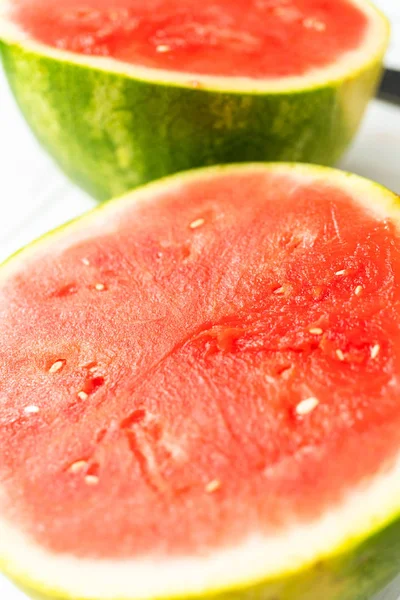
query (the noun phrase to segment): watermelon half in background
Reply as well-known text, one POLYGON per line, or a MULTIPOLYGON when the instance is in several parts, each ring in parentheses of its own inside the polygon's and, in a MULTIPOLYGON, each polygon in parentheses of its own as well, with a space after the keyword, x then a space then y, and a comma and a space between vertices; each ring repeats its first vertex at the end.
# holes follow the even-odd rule
POLYGON ((178 598, 225 598, 275 600, 365 600, 395 576, 400 567, 400 245, 398 196, 364 179, 320 167, 280 164, 219 167, 175 176, 113 202, 48 235, 10 259, 0 270, 0 564, 3 571, 36 599, 122 600, 178 598))
POLYGON ((388 21, 366 0, 145 0, 65 0, 0 0, 0 44, 4 65, 17 100, 33 131, 69 176, 99 199, 107 199, 150 180, 192 167, 237 161, 292 160, 331 164, 339 158, 355 134, 367 103, 376 89, 389 36, 388 21))

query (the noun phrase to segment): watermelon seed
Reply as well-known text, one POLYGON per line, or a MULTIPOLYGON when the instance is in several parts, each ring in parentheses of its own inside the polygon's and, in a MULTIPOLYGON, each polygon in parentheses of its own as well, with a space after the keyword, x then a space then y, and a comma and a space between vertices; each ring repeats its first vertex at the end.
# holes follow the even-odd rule
POLYGON ((76 474, 87 468, 88 463, 86 462, 88 461, 82 460, 74 462, 69 468, 68 471, 73 474, 76 474))
POLYGON ((311 328, 309 331, 310 334, 315 335, 321 335, 323 334, 323 330, 320 328, 311 328))
POLYGON ((52 365, 49 369, 49 373, 53 373, 52 374, 56 373, 62 369, 65 366, 66 362, 64 359, 59 359, 61 360, 58 360, 54 363, 52 365))
POLYGON ((166 53, 170 51, 171 51, 171 46, 165 44, 161 44, 156 47, 156 51, 159 53, 166 53))
POLYGON ((358 285, 355 290, 355 295, 360 296, 363 290, 363 286, 359 285, 358 285))
POLYGON ((344 361, 345 357, 343 351, 339 349, 337 351, 336 349, 336 354, 338 358, 340 361, 344 361))
POLYGON ((378 355, 380 351, 380 346, 378 343, 371 348, 371 358, 373 359, 377 358, 378 355))
POLYGON ((313 29, 316 31, 320 32, 325 31, 326 27, 325 23, 314 18, 308 18, 303 21, 304 28, 305 27, 308 29, 313 29))
POLYGON ((83 258, 82 261, 82 263, 86 266, 90 266, 90 262, 87 258, 83 258))
POLYGON ((206 492, 211 494, 212 493, 216 492, 221 486, 221 482, 217 479, 210 481, 206 486, 206 492))
POLYGON ((27 414, 37 414, 39 411, 40 410, 38 406, 33 405, 29 405, 24 408, 24 412, 27 414))
POLYGON ((199 218, 191 223, 189 226, 192 230, 196 229, 204 225, 205 223, 205 219, 203 218, 199 218))
POLYGON ((287 375, 290 370, 291 372, 292 366, 292 365, 288 364, 290 365, 280 365, 276 370, 276 374, 279 376, 283 376, 287 375))
POLYGON ((343 270, 340 270, 335 273, 336 276, 343 276, 347 274, 347 272, 344 268, 343 270))
POLYGON ((283 295, 285 291, 284 287, 280 287, 276 289, 273 292, 274 294, 279 295, 283 295))
POLYGON ((87 485, 89 485, 93 486, 98 484, 99 480, 99 465, 98 463, 94 463, 90 465, 90 466, 87 470, 85 477, 85 481, 87 485))
POLYGON ((106 289, 104 284, 102 283, 98 283, 95 285, 95 289, 98 291, 104 291, 106 289))
POLYGON ((88 396, 89 395, 85 392, 83 391, 79 391, 77 395, 79 399, 83 401, 87 400, 88 396))
POLYGON ((85 481, 87 485, 94 486, 98 484, 99 482, 99 477, 95 475, 91 475, 89 474, 85 476, 85 481))
POLYGON ((98 367, 98 363, 95 361, 91 361, 85 364, 80 367, 81 368, 88 370, 90 372, 94 372, 98 367))
POLYGON ((310 398, 304 400, 299 403, 296 408, 296 411, 298 415, 302 416, 306 415, 310 413, 317 407, 319 403, 318 399, 314 397, 310 397, 310 398))

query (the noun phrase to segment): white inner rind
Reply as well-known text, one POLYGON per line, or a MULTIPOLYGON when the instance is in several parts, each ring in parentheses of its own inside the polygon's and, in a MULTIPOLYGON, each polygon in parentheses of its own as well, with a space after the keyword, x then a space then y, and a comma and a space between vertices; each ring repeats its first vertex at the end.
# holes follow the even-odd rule
MULTIPOLYGON (((385 471, 367 479, 327 512, 312 522, 296 523, 272 536, 264 536, 256 531, 236 546, 212 551, 208 556, 186 556, 170 558, 164 556, 142 557, 130 560, 98 560, 55 554, 41 547, 21 530, 0 517, 0 564, 9 574, 45 592, 84 599, 111 600, 131 600, 193 595, 250 585, 285 574, 303 569, 317 560, 349 548, 382 528, 400 514, 400 452, 398 457, 385 471)), ((400 223, 400 207, 398 197, 378 185, 356 176, 321 167, 278 164, 266 165, 258 164, 209 168, 168 178, 164 181, 151 184, 120 200, 110 202, 58 232, 48 235, 1 268, 1 280, 26 269, 26 260, 35 260, 56 242, 57 251, 62 252, 69 244, 92 238, 98 232, 115 230, 127 210, 134 210, 135 204, 156 201, 157 197, 172 189, 184 188, 185 182, 202 181, 222 175, 233 175, 240 172, 251 173, 272 171, 290 178, 294 187, 306 183, 331 185, 347 191, 359 203, 381 220, 390 218, 396 223, 400 223)), ((8 504, 6 495, 0 491, 0 504, 8 504)))
POLYGON ((382 62, 389 43, 389 23, 382 13, 375 8, 368 0, 349 0, 352 4, 358 7, 368 17, 369 23, 362 45, 355 50, 344 53, 333 63, 325 67, 311 70, 306 75, 275 78, 256 79, 244 77, 212 76, 194 73, 151 68, 131 64, 115 59, 96 56, 89 56, 57 49, 35 41, 12 20, 12 0, 0 0, 0 39, 7 43, 20 45, 26 50, 60 61, 68 62, 104 71, 124 75, 139 80, 186 87, 200 87, 223 91, 261 93, 269 93, 310 89, 345 79, 358 71, 361 71, 372 64, 382 62))
POLYGON ((119 561, 107 560, 93 560, 53 554, 40 547, 14 527, 0 519, 0 557, 5 559, 8 572, 44 591, 50 591, 67 594, 75 598, 100 600, 145 599, 193 595, 245 586, 302 569, 331 553, 345 544, 352 544, 384 526, 400 507, 400 457, 389 473, 378 476, 349 494, 343 502, 314 522, 295 525, 273 537, 264 537, 256 532, 237 546, 215 551, 204 557, 189 557, 168 558, 158 556, 119 561))

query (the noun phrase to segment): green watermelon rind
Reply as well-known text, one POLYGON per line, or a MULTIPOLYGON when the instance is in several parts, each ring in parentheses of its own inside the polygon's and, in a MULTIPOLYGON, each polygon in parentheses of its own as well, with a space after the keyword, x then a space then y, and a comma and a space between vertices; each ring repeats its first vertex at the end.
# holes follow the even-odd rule
POLYGON ((221 163, 264 161, 306 162, 331 166, 339 159, 357 132, 368 102, 374 94, 381 76, 382 64, 389 37, 389 24, 377 10, 376 17, 388 29, 372 55, 369 49, 364 63, 329 81, 311 83, 305 76, 303 86, 275 90, 256 83, 251 89, 239 83, 230 89, 216 83, 197 88, 187 82, 164 80, 165 72, 149 69, 146 77, 132 68, 123 73, 123 63, 98 60, 58 51, 27 41, 13 42, 12 36, 1 35, 0 49, 5 70, 19 107, 37 138, 71 179, 99 200, 107 200, 145 183, 181 171, 221 163))
MULTIPOLYGON (((202 600, 301 600, 368 600, 394 578, 400 571, 400 503, 394 495, 388 504, 392 507, 387 514, 371 515, 370 525, 346 538, 339 546, 322 555, 288 570, 271 575, 265 574, 265 578, 231 583, 199 593, 189 592, 183 595, 152 596, 152 600, 182 600, 186 598, 202 600)), ((197 177, 200 181, 215 175, 241 170, 269 169, 282 171, 287 174, 299 172, 308 174, 319 179, 362 192, 362 203, 386 217, 391 217, 400 227, 400 198, 383 187, 360 177, 324 167, 280 163, 258 164, 235 164, 202 169, 176 175, 146 186, 132 194, 118 198, 47 234, 9 258, 0 268, 0 283, 15 273, 23 271, 30 258, 46 252, 47 248, 57 244, 60 249, 73 234, 74 241, 91 226, 98 216, 103 224, 119 211, 128 210, 131 203, 149 201, 161 190, 197 177)), ((53 589, 29 571, 29 565, 18 566, 4 555, 0 559, 0 569, 31 597, 37 600, 101 600, 94 596, 77 597, 67 590, 53 589)), ((112 600, 140 600, 136 596, 117 596, 112 600)), ((304 545, 308 544, 305 536, 304 545)))
MULTIPOLYGON (((172 596, 160 598, 154 598, 150 600, 324 600, 372 600, 374 594, 380 591, 400 573, 400 513, 391 524, 368 539, 346 545, 341 548, 333 555, 324 557, 301 571, 284 573, 280 577, 262 582, 250 582, 246 585, 242 584, 228 589, 215 589, 199 594, 190 594, 183 596, 172 596)), ((18 587, 34 600, 104 600, 97 597, 84 597, 77 598, 69 593, 58 590, 50 590, 28 581, 24 581, 14 574, 8 575, 18 587)), ((119 596, 112 600, 137 600, 137 598, 119 596)))

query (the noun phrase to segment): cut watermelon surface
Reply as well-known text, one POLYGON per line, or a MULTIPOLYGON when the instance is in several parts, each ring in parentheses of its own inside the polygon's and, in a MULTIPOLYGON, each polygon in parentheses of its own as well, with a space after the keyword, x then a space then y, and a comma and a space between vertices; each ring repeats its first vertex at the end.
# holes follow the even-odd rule
POLYGON ((125 599, 215 595, 237 587, 237 597, 294 600, 355 600, 375 591, 397 572, 398 551, 400 386, 400 263, 397 197, 380 187, 356 177, 321 168, 289 165, 251 166, 217 168, 190 173, 148 186, 42 238, 6 263, 0 270, 0 428, 0 562, 5 572, 40 597, 125 599))
POLYGON ((369 33, 369 22, 365 6, 350 0, 259 0, 224 0, 199 2, 195 0, 153 0, 145 3, 141 0, 117 0, 111 4, 105 0, 70 0, 58 4, 51 0, 19 0, 14 3, 11 15, 30 37, 55 48, 92 56, 110 57, 134 65, 206 75, 266 78, 297 76, 334 63, 345 54, 358 49, 363 39, 369 33))
POLYGON ((7 76, 18 103, 37 137, 71 178, 99 199, 108 199, 149 181, 190 168, 223 163, 275 160, 334 164, 356 134, 366 107, 378 84, 389 35, 388 21, 366 0, 204 0, 116 0, 111 3, 104 0, 0 0, 0 48, 7 76))

